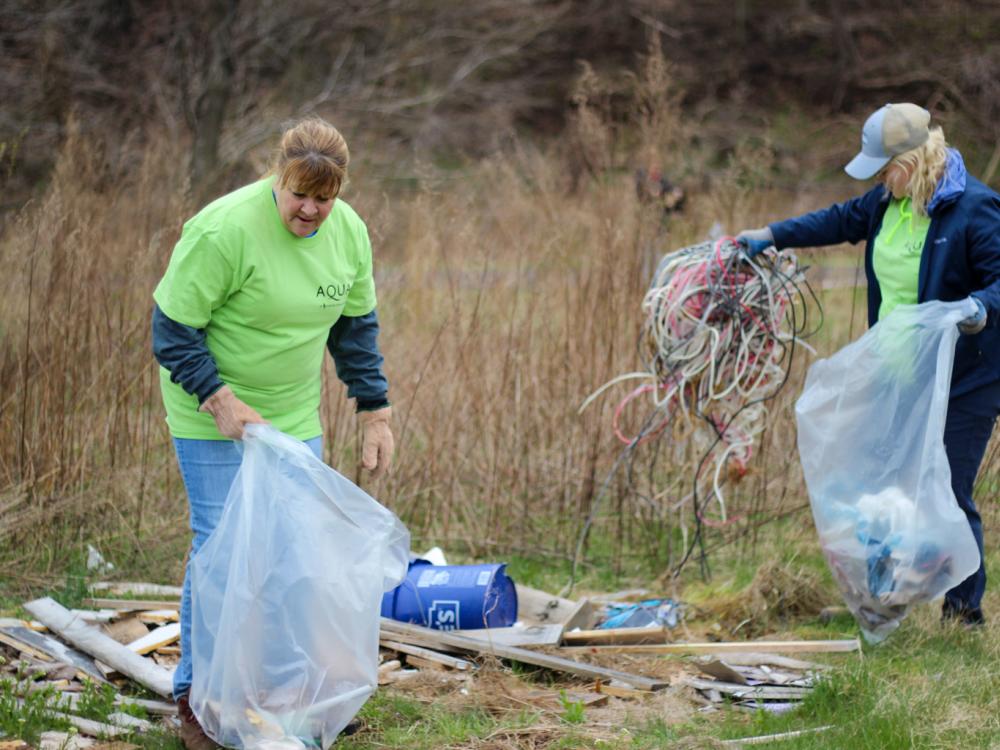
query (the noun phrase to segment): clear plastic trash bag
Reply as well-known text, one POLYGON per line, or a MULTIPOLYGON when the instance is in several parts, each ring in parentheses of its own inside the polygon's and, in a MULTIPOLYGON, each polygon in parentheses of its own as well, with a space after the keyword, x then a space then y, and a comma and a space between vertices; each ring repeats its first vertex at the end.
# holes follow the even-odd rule
POLYGON ((245 431, 242 462, 217 527, 192 560, 192 708, 208 735, 223 745, 251 750, 280 750, 309 747, 328 748, 377 687, 379 612, 383 593, 401 583, 407 572, 410 534, 396 516, 315 456, 305 444, 266 425, 250 425, 245 431))
POLYGON ((936 599, 977 570, 981 559, 965 513, 959 508, 951 487, 951 475, 943 440, 955 348, 959 333, 956 323, 975 312, 972 301, 901 305, 859 339, 810 367, 803 392, 796 405, 798 447, 820 544, 845 600, 869 642, 879 642, 896 629, 913 604, 936 599))

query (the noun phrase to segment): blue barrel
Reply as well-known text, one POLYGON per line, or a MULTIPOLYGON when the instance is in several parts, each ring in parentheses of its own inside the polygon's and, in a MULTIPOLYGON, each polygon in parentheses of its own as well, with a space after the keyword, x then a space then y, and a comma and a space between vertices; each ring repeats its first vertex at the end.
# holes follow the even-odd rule
POLYGON ((425 560, 418 559, 410 562, 407 577, 401 584, 382 597, 381 616, 445 631, 460 629, 480 629, 486 627, 509 627, 517 620, 517 595, 513 581, 505 574, 506 563, 459 566, 435 566, 425 560))

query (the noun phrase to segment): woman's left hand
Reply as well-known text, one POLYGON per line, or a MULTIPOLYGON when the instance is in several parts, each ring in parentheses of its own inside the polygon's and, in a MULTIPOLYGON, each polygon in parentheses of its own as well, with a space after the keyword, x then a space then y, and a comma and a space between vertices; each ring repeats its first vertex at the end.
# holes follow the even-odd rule
POLYGON ((372 473, 372 477, 377 479, 384 475, 390 468, 394 451, 394 439, 390 428, 391 412, 391 407, 385 407, 378 410, 359 412, 358 418, 362 426, 363 435, 362 440, 362 464, 364 468, 372 473))

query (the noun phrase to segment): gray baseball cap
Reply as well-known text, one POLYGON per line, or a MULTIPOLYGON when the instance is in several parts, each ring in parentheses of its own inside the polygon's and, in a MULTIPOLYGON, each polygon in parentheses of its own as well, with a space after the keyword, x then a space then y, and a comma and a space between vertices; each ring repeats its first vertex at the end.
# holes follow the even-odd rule
POLYGON ((930 113, 925 109, 912 103, 898 103, 884 105, 867 119, 862 130, 862 150, 844 167, 847 174, 856 179, 863 180, 872 177, 895 156, 918 147, 927 141, 929 134, 930 113))

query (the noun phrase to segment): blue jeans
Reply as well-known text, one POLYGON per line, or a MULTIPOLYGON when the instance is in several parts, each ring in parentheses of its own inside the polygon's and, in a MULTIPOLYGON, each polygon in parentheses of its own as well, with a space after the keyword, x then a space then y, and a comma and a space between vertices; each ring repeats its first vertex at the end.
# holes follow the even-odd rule
MULTIPOLYGON (((191 602, 190 579, 191 560, 216 527, 221 517, 227 496, 242 461, 242 444, 226 440, 205 440, 173 438, 174 446, 183 481, 188 495, 190 512, 190 523, 193 536, 185 572, 180 611, 181 637, 181 658, 174 674, 173 691, 175 699, 187 694, 192 684, 191 643, 191 602)), ((316 456, 322 457, 322 436, 305 441, 316 456)))

